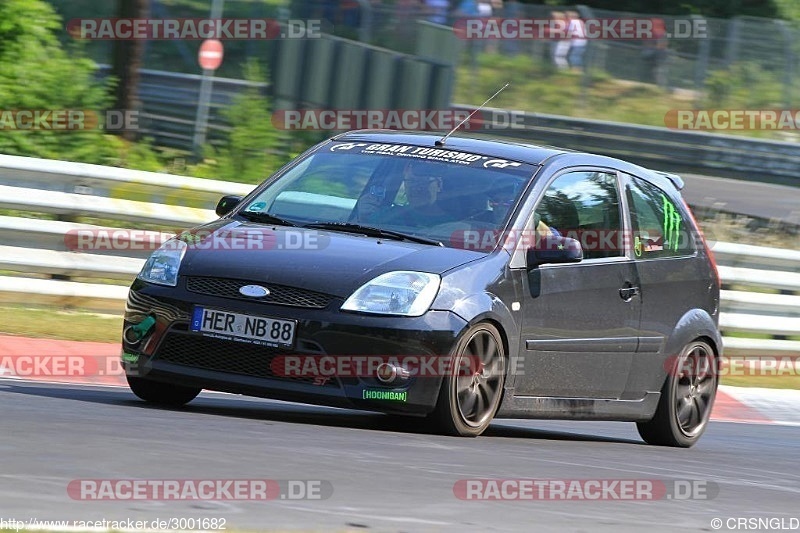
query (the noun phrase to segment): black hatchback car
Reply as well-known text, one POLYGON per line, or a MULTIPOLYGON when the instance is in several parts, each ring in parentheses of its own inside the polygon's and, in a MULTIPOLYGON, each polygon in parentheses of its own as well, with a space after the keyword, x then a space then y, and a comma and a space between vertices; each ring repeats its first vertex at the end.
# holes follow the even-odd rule
POLYGON ((633 421, 648 443, 687 447, 695 443, 706 427, 717 389, 716 365, 722 348, 718 327, 719 281, 714 262, 680 193, 681 179, 604 156, 486 139, 388 131, 354 131, 321 142, 282 168, 246 197, 223 197, 217 208, 218 220, 182 233, 153 253, 131 287, 125 317, 122 358, 132 391, 144 401, 181 406, 206 389, 292 401, 427 417, 446 433, 468 436, 480 435, 495 417, 633 421))

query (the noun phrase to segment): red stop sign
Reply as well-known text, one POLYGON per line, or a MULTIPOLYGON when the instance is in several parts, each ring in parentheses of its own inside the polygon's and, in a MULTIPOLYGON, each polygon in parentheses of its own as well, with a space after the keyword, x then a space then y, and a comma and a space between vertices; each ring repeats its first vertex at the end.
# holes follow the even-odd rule
POLYGON ((220 40, 214 39, 208 39, 203 42, 198 53, 198 59, 200 66, 204 69, 208 69, 215 70, 221 65, 224 53, 223 52, 223 44, 220 40))

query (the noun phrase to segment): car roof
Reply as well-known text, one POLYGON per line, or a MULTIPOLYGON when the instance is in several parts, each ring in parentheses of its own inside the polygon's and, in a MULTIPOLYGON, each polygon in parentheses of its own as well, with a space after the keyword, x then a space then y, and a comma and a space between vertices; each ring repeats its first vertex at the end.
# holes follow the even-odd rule
POLYGON ((513 161, 537 165, 542 165, 548 160, 554 163, 556 159, 565 166, 582 165, 594 165, 609 166, 649 180, 663 189, 670 189, 679 194, 684 185, 683 180, 677 175, 653 170, 622 160, 602 155, 543 145, 538 145, 489 137, 472 136, 461 133, 450 135, 443 146, 437 146, 436 142, 442 140, 443 134, 439 132, 430 132, 391 130, 376 130, 355 130, 336 135, 332 140, 339 141, 399 144, 465 151, 476 154, 507 159, 513 161))
POLYGON ((404 144, 444 149, 466 151, 471 153, 501 158, 524 163, 538 165, 550 157, 568 152, 568 150, 551 147, 541 146, 510 141, 455 135, 449 137, 443 146, 436 146, 436 142, 442 139, 444 134, 440 133, 402 131, 395 130, 356 130, 336 136, 333 140, 340 141, 357 141, 379 143, 404 144))

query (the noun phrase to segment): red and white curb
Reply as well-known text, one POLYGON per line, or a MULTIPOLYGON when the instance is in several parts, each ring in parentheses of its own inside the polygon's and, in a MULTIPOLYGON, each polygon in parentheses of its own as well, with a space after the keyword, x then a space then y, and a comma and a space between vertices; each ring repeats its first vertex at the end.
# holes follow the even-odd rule
MULTIPOLYGON (((89 385, 126 386, 126 381, 119 362, 120 354, 120 345, 116 343, 82 342, 51 339, 38 339, 4 335, 0 335, 0 378, 28 380, 41 382, 89 385), (47 357, 64 357, 93 358, 97 372, 75 375, 48 375, 41 372, 21 376, 9 362, 13 358, 33 357, 40 359, 47 357)), ((790 389, 773 389, 724 386, 719 387, 711 420, 730 422, 800 426, 800 390, 790 389)))
POLYGON ((120 386, 127 385, 120 361, 121 346, 115 343, 85 342, 0 335, 0 378, 21 379, 43 382, 120 386))
POLYGON ((800 390, 792 389, 775 389, 748 387, 720 386, 712 413, 712 420, 723 421, 800 426, 800 390))

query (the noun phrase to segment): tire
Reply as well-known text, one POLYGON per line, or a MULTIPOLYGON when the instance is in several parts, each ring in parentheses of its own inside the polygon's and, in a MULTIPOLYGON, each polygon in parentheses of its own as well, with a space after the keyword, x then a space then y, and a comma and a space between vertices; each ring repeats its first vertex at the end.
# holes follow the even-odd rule
POLYGON ((454 371, 444 377, 435 409, 429 417, 439 432, 456 436, 476 437, 484 432, 491 422, 501 402, 505 377, 506 357, 501 336, 497 328, 488 323, 478 323, 466 331, 458 341, 452 354, 454 371), (463 367, 466 371, 457 371, 463 367))
POLYGON ((193 388, 159 382, 138 377, 127 376, 127 380, 130 388, 135 395, 141 399, 151 403, 166 406, 177 407, 182 406, 190 402, 201 392, 201 388, 193 388))
POLYGON ((701 340, 695 340, 684 347, 664 383, 656 413, 650 421, 637 423, 638 432, 646 443, 656 445, 689 448, 696 443, 706 428, 716 395, 718 380, 717 363, 714 352, 709 344, 701 340))

